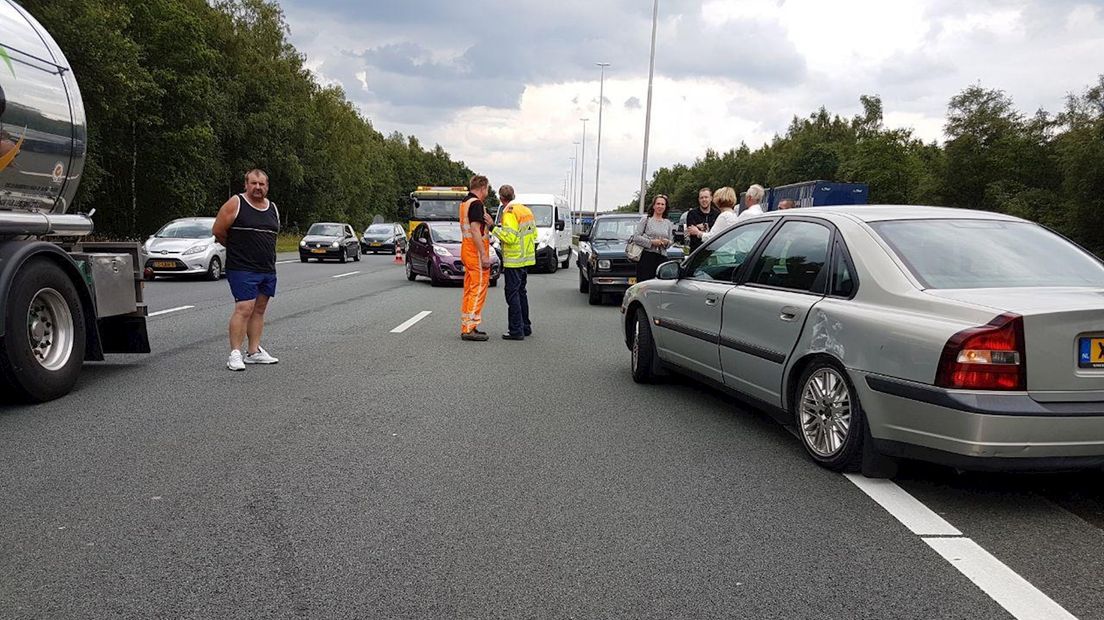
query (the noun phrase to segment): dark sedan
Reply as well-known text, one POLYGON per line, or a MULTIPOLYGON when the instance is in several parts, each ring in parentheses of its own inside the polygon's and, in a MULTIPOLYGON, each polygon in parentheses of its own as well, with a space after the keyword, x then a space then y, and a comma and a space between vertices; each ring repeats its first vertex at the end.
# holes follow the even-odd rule
POLYGON ((394 223, 380 223, 370 225, 363 233, 361 244, 363 254, 383 252, 394 254, 398 251, 407 251, 407 241, 405 232, 400 224, 394 223))
MULTIPOLYGON (((461 261, 461 231, 459 222, 453 221, 422 222, 415 229, 411 237, 405 263, 406 274, 409 280, 414 281, 419 275, 428 277, 435 287, 450 282, 462 282, 464 278, 464 267, 461 261)), ((501 262, 496 252, 491 252, 492 263, 489 286, 496 286, 501 272, 501 262)))
MULTIPOLYGON (((636 264, 626 257, 626 246, 642 216, 634 214, 599 215, 588 234, 581 234, 577 265, 579 269, 579 291, 588 294, 589 304, 596 305, 602 303, 604 295, 611 294, 621 295, 632 285, 636 283, 636 264)), ((684 257, 683 251, 677 245, 668 249, 668 258, 676 260, 684 257)))
POLYGON ((350 259, 360 261, 361 250, 360 243, 351 225, 343 223, 316 223, 311 226, 299 245, 299 253, 301 262, 306 262, 313 257, 320 261, 326 259, 336 259, 343 263, 350 259))

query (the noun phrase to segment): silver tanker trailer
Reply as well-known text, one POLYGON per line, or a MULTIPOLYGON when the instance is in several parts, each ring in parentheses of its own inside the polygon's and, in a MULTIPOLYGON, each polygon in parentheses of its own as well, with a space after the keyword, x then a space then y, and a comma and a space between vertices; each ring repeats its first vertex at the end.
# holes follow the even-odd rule
POLYGON ((82 99, 74 76, 59 47, 41 25, 13 0, 0 0, 0 401, 42 402, 62 396, 73 388, 84 361, 102 361, 106 353, 149 353, 138 244, 86 243, 81 240, 93 231, 92 213, 68 213, 80 180, 86 152, 86 122, 82 99))

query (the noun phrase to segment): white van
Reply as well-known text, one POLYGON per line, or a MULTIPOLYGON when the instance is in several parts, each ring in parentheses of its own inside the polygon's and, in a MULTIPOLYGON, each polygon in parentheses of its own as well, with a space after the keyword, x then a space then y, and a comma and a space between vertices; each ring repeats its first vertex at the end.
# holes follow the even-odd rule
MULTIPOLYGON (((567 201, 564 197, 548 194, 518 194, 513 202, 522 204, 529 208, 533 213, 538 232, 536 251, 536 267, 552 273, 561 267, 566 268, 570 264, 572 232, 570 226, 571 214, 567 201)), ((495 220, 501 221, 501 208, 495 220)))

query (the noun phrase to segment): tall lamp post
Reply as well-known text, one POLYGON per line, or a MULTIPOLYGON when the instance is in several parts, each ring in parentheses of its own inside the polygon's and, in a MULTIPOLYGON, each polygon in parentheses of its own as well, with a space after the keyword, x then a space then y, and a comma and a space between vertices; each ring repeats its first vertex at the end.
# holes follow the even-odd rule
POLYGON ((587 118, 582 118, 583 128, 581 147, 581 153, 579 167, 579 199, 578 204, 581 210, 583 203, 583 193, 585 174, 585 150, 586 128, 586 123, 590 120, 587 118))
POLYGON ((650 58, 649 65, 649 75, 648 79, 646 113, 641 181, 639 199, 639 213, 645 213, 647 163, 649 144, 651 109, 652 111, 652 89, 654 69, 655 50, 658 15, 658 8, 659 0, 654 0, 650 58))
POLYGON ((596 219, 598 215, 599 183, 600 171, 600 160, 603 106, 604 102, 604 74, 605 68, 609 67, 611 63, 594 63, 601 68, 599 111, 597 139, 595 186, 594 211, 594 218, 596 219))
MULTIPOLYGON (((571 197, 572 203, 575 203, 575 208, 581 210, 581 205, 578 205, 576 201, 576 193, 578 184, 575 171, 573 173, 572 198, 571 197)), ((576 140, 573 144, 575 149, 574 166, 573 171, 578 170, 579 147, 580 143, 576 140)))
POLYGON ((569 158, 571 165, 571 172, 569 190, 570 190, 569 199, 569 207, 573 212, 575 209, 575 192, 576 170, 576 155, 569 158))

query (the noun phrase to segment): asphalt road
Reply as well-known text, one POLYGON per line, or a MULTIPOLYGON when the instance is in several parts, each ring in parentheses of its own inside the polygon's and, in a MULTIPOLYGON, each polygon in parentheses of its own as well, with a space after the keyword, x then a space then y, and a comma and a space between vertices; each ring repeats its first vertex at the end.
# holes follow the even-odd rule
MULTIPOLYGON (((484 344, 458 340, 460 290, 409 282, 387 256, 347 264, 281 263, 279 292, 271 307, 264 345, 281 363, 227 372, 225 326, 232 302, 225 282, 157 281, 146 286, 151 312, 193 306, 150 318, 151 356, 119 356, 87 367, 73 395, 37 407, 0 406, 0 617, 7 618, 989 618, 1016 617, 849 479, 813 466, 794 437, 770 417, 684 379, 645 387, 632 383, 616 306, 590 307, 578 290, 575 270, 529 277, 535 335, 524 342, 501 341, 506 315, 501 289, 491 289, 484 326, 495 338, 484 344), (400 334, 390 331, 423 310, 432 313, 400 334)), ((1043 476, 961 474, 933 466, 906 465, 897 484, 1078 619, 1104 618, 1104 474, 1092 473, 1043 476)))

